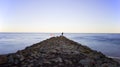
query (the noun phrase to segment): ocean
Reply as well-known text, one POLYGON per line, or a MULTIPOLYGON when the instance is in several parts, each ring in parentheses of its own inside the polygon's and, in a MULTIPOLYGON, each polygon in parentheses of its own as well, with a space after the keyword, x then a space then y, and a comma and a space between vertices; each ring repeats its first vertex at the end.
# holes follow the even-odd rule
MULTIPOLYGON (((101 52, 104 54, 108 56, 116 57, 120 57, 120 34, 115 34, 99 33, 64 33, 64 37, 65 36, 70 39, 80 43, 81 44, 89 47, 94 50, 101 52)), ((43 40, 47 39, 54 36, 59 36, 62 34, 58 33, 0 33, 0 54, 5 54, 17 52, 19 50, 25 49, 25 47, 29 46, 42 41, 43 40)))

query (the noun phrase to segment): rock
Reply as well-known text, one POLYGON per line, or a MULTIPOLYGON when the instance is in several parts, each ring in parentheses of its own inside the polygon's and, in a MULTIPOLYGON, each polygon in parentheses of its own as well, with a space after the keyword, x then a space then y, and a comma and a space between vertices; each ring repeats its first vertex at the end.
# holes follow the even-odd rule
POLYGON ((93 67, 95 65, 95 61, 91 59, 87 58, 85 59, 83 59, 78 62, 83 65, 85 67, 93 67))
POLYGON ((20 58, 20 61, 23 61, 25 59, 22 55, 20 58))
POLYGON ((74 51, 71 53, 78 54, 81 52, 75 51, 74 51))
POLYGON ((14 63, 14 58, 11 54, 9 57, 8 55, 8 62, 10 63, 14 63))
POLYGON ((49 51, 52 53, 57 53, 57 50, 54 49, 54 50, 49 51))
POLYGON ((33 67, 35 65, 32 64, 30 64, 26 67, 33 67))
POLYGON ((3 64, 7 62, 7 57, 6 56, 0 55, 0 64, 3 64))
POLYGON ((100 66, 102 67, 109 67, 108 64, 105 63, 100 66))
POLYGON ((18 59, 19 58, 20 61, 23 61, 25 59, 23 55, 18 54, 16 55, 18 59))
POLYGON ((62 59, 59 57, 51 59, 51 61, 56 63, 61 62, 62 62, 62 59))
POLYGON ((14 64, 18 64, 19 62, 19 60, 17 59, 15 59, 14 64))
POLYGON ((72 65, 72 61, 70 60, 65 60, 67 59, 64 60, 65 64, 69 64, 72 65))
POLYGON ((58 57, 56 58, 51 59, 51 61, 56 63, 61 62, 59 63, 63 62, 62 59, 63 58, 58 57))
POLYGON ((50 61, 45 59, 43 62, 45 64, 51 64, 51 62, 50 61))
POLYGON ((63 58, 58 57, 57 60, 58 58, 58 62, 63 62, 62 59, 63 58))

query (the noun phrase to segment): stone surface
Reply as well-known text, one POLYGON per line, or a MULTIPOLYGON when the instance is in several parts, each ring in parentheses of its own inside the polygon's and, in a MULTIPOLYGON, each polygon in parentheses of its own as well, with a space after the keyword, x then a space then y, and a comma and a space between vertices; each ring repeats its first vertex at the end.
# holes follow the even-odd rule
POLYGON ((49 39, 43 41, 39 43, 37 43, 31 46, 26 47, 24 50, 19 50, 18 52, 11 54, 4 55, 0 55, 0 67, 120 67, 120 64, 112 59, 107 57, 100 52, 95 51, 86 46, 84 46, 67 38, 63 36, 58 36, 60 37, 53 37, 49 39))
POLYGON ((0 55, 0 64, 3 64, 7 62, 7 57, 6 56, 0 55))

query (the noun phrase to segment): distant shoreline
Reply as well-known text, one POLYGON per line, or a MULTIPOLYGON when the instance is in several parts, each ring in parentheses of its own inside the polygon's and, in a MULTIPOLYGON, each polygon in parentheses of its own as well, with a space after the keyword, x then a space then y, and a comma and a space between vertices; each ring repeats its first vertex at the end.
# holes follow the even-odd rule
MULTIPOLYGON (((92 32, 94 33, 90 32, 92 33, 85 32, 87 33, 82 32, 84 33, 76 32, 64 32, 67 34, 120 34, 120 33, 104 33, 100 32, 102 33, 98 33, 92 32)), ((46 34, 52 33, 56 33, 57 34, 62 32, 0 32, 1 33, 36 33, 34 34, 39 33, 48 33, 46 34)))

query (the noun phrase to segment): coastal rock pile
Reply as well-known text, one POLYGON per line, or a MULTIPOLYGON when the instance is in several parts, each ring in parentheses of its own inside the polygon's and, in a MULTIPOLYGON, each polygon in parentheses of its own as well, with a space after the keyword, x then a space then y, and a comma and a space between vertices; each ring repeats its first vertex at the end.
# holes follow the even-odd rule
POLYGON ((89 48, 78 43, 68 39, 67 38, 63 36, 58 36, 60 37, 53 37, 49 39, 43 41, 39 43, 34 44, 31 46, 27 47, 23 50, 18 51, 15 53, 4 55, 0 55, 0 67, 120 67, 120 64, 112 59, 107 57, 100 52, 99 52, 92 50, 89 48))

